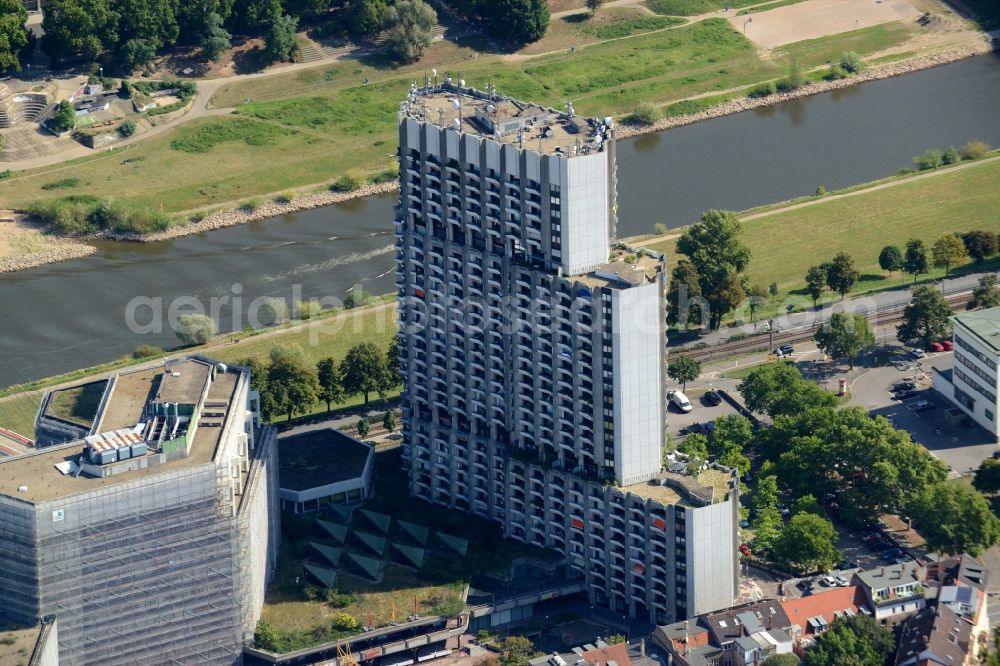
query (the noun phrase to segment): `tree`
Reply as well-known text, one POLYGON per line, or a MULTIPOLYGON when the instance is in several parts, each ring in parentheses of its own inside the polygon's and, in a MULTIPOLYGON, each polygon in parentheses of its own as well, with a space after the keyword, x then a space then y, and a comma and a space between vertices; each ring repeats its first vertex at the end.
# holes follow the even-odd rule
POLYGON ((713 429, 709 438, 709 450, 712 455, 721 456, 728 451, 734 450, 742 453, 751 447, 754 437, 751 423, 747 418, 734 414, 728 414, 715 420, 713 429))
POLYGON ((527 666, 530 659, 534 656, 535 648, 531 640, 523 636, 515 635, 509 635, 502 640, 500 644, 501 657, 500 661, 503 666, 527 666))
POLYGON ((854 369, 854 359, 861 350, 875 344, 875 338, 866 316, 859 313, 849 314, 845 312, 835 312, 816 332, 815 339, 819 348, 831 358, 836 359, 847 357, 850 362, 850 368, 854 369))
POLYGON ((997 288, 997 278, 996 274, 990 273, 980 277, 978 285, 973 289, 971 298, 967 305, 967 310, 977 310, 1000 306, 1000 292, 997 288))
POLYGON ((914 282, 916 282, 917 276, 928 272, 928 251, 925 243, 919 239, 910 239, 907 243, 904 258, 904 271, 914 276, 914 282))
POLYGON ((399 338, 394 338, 389 347, 386 353, 386 366, 388 373, 389 386, 397 386, 403 383, 403 378, 401 373, 400 356, 399 338))
POLYGON ((315 368, 304 363, 301 350, 285 348, 273 348, 271 352, 271 361, 267 370, 268 376, 267 383, 270 396, 274 403, 275 412, 286 414, 289 421, 294 413, 304 413, 319 400, 320 388, 315 368))
POLYGON ((259 393, 260 399, 260 418, 264 421, 270 421, 275 414, 275 407, 268 384, 267 364, 259 359, 255 358, 245 358, 236 363, 250 371, 251 388, 259 393))
POLYGON ((780 512, 776 506, 768 506, 757 511, 751 524, 754 535, 751 545, 755 552, 771 552, 780 537, 784 524, 780 512))
POLYGON ((998 236, 988 231, 978 230, 972 230, 961 236, 967 253, 974 261, 977 265, 982 263, 984 259, 997 253, 998 249, 998 236))
POLYGON ((953 555, 968 553, 974 556, 996 544, 1000 538, 1000 522, 993 513, 987 500, 972 488, 959 484, 943 482, 930 487, 916 500, 911 514, 916 522, 922 535, 926 540, 928 549, 953 555))
POLYGON ((755 512, 759 513, 769 507, 777 508, 778 497, 777 478, 774 474, 769 474, 759 478, 756 491, 755 491, 751 500, 752 506, 755 512))
POLYGON ((668 377, 682 383, 682 391, 686 389, 686 382, 696 380, 700 374, 701 368, 701 363, 695 359, 685 356, 681 356, 669 362, 668 369, 668 377))
POLYGON ((995 494, 1000 491, 1000 460, 993 458, 988 458, 981 463, 972 484, 979 492, 986 494, 995 494))
POLYGON ((809 268, 806 274, 805 279, 808 291, 812 299, 815 308, 819 299, 826 287, 827 281, 827 271, 825 265, 816 265, 809 268))
MULTIPOLYGON (((175 44, 179 35, 179 27, 176 16, 176 11, 179 3, 175 0, 112 0, 118 17, 118 38, 120 43, 126 43, 132 40, 140 40, 144 47, 153 53, 163 47, 175 44)), ((151 55, 145 62, 152 60, 151 55)), ((124 62, 120 55, 119 61, 124 62)))
POLYGON ((288 317, 288 308, 285 300, 278 297, 267 297, 263 299, 261 307, 259 309, 259 323, 263 326, 275 326, 285 322, 288 317))
POLYGON ((364 396, 364 405, 368 405, 370 392, 376 392, 381 398, 390 387, 389 373, 383 353, 372 342, 363 342, 351 348, 341 363, 344 391, 349 395, 355 395, 361 392, 364 396))
POLYGON ((775 282, 771 282, 768 288, 768 292, 771 298, 773 299, 777 297, 779 293, 779 285, 775 282))
POLYGON ((546 0, 495 0, 486 3, 490 8, 486 20, 491 33, 497 38, 515 45, 521 45, 538 41, 545 33, 549 24, 550 14, 546 0))
POLYGON ((366 416, 361 416, 356 424, 356 428, 359 436, 362 439, 366 439, 370 431, 370 425, 368 420, 366 416))
POLYGON ((956 234, 946 234, 936 241, 932 249, 933 260, 936 267, 945 267, 946 271, 946 277, 950 272, 950 268, 968 259, 968 255, 963 241, 956 234))
POLYGON ((44 19, 42 24, 43 34, 41 45, 42 49, 53 61, 58 62, 78 57, 88 61, 96 61, 102 52, 118 43, 118 14, 113 11, 110 0, 49 0, 43 4, 44 19))
POLYGON ((667 299, 668 308, 667 315, 667 322, 671 325, 682 325, 686 331, 692 321, 697 323, 701 321, 701 291, 698 272, 690 260, 681 257, 674 267, 668 284, 667 299))
POLYGON ((827 266, 827 284, 831 290, 838 292, 843 300, 847 292, 851 290, 860 278, 860 271, 857 269, 853 259, 849 254, 842 252, 837 254, 827 266))
POLYGON ((21 66, 21 55, 30 42, 28 30, 24 27, 29 16, 21 0, 0 0, 0 73, 19 70, 21 66))
POLYGON ((585 6, 592 12, 592 15, 596 15, 596 13, 603 3, 603 0, 586 0, 585 6))
POLYGON ((921 285, 913 288, 911 302, 903 309, 903 321, 898 328, 897 337, 901 342, 906 343, 916 339, 922 339, 927 343, 933 342, 945 338, 949 330, 949 318, 953 313, 951 309, 940 292, 931 285, 921 285))
POLYGON ((178 318, 178 326, 175 333, 179 340, 185 345, 199 345, 204 344, 216 334, 216 327, 214 321, 206 315, 198 314, 193 314, 189 315, 183 315, 178 318))
POLYGON ((231 12, 227 15, 226 12, 220 12, 223 16, 227 16, 227 28, 232 32, 238 34, 260 34, 262 27, 269 25, 274 19, 283 13, 282 0, 233 0, 231 12))
POLYGON ((782 414, 796 414, 815 407, 834 406, 837 398, 831 393, 822 389, 812 382, 803 379, 798 369, 791 363, 778 362, 765 364, 754 369, 737 387, 748 409, 755 412, 766 413, 772 417, 782 414))
POLYGON ((708 457, 708 440, 702 433, 694 433, 687 436, 677 449, 689 457, 687 472, 693 476, 697 475, 703 465, 708 457))
POLYGON ((150 63, 155 56, 156 48, 148 41, 144 39, 130 39, 125 42, 119 50, 116 59, 123 71, 130 73, 135 70, 144 67, 150 63))
POLYGON ((774 654, 766 658, 762 663, 766 666, 797 666, 801 663, 799 657, 792 653, 784 653, 782 654, 774 654))
POLYGON ((389 43, 394 53, 405 62, 412 62, 419 59, 431 45, 433 37, 432 30, 437 20, 436 12, 422 0, 399 0, 395 7, 395 21, 389 33, 389 43))
POLYGON ((767 300, 767 292, 763 286, 759 285, 752 285, 748 292, 749 300, 749 305, 751 316, 751 322, 756 324, 756 313, 760 306, 766 304, 767 300))
POLYGON ((224 22, 222 17, 217 13, 211 12, 206 16, 204 30, 199 43, 206 61, 217 61, 231 46, 231 35, 223 26, 224 22))
POLYGON ((328 357, 320 360, 317 364, 317 376, 319 387, 318 398, 326 403, 328 414, 331 410, 331 404, 343 402, 346 396, 343 386, 343 379, 340 365, 332 358, 328 357))
POLYGON ((384 0, 356 0, 351 3, 347 16, 347 26, 350 33, 358 37, 368 37, 380 32, 388 26, 392 17, 392 10, 384 0))
POLYGON ((902 254, 898 247, 893 245, 887 245, 881 251, 878 259, 880 267, 891 275, 894 272, 900 270, 904 267, 904 263, 902 254))
POLYGON ((254 645, 258 648, 274 651, 278 638, 277 632, 265 620, 261 619, 257 623, 254 634, 254 645))
POLYGON ((871 616, 859 614, 836 618, 828 630, 817 637, 815 646, 808 652, 808 666, 883 666, 895 651, 895 643, 892 633, 879 625, 871 616))
POLYGON ((773 553, 777 559, 802 571, 829 570, 842 556, 836 545, 838 534, 831 522, 817 515, 809 513, 798 513, 792 517, 782 530, 773 547, 773 553))
POLYGON ((72 106, 66 99, 59 103, 47 122, 50 129, 58 134, 72 130, 75 125, 75 112, 72 106))
POLYGON ((395 413, 391 408, 384 413, 382 425, 389 433, 393 433, 397 427, 397 421, 395 413))
POLYGON ((272 61, 291 61, 298 49, 296 34, 298 19, 286 14, 280 14, 271 21, 265 36, 265 54, 272 61))
POLYGON ((712 329, 717 329, 724 315, 741 303, 744 296, 739 276, 747 267, 751 257, 749 249, 740 241, 741 227, 735 213, 728 211, 710 210, 702 215, 699 222, 689 227, 677 241, 677 251, 687 256, 698 273, 701 293, 709 307, 709 324, 712 329))

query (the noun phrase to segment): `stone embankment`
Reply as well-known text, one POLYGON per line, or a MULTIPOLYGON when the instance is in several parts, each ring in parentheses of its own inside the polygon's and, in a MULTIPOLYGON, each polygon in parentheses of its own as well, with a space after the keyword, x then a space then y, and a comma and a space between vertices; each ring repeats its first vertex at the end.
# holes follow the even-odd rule
POLYGON ((992 51, 985 39, 981 45, 964 47, 959 49, 871 67, 858 74, 842 79, 811 83, 789 93, 779 93, 759 98, 740 97, 708 108, 695 114, 662 118, 651 125, 619 125, 616 135, 618 140, 660 131, 723 116, 772 105, 791 100, 854 86, 860 83, 898 76, 950 63, 992 51))
POLYGON ((43 251, 9 257, 0 258, 0 274, 26 270, 48 264, 61 262, 76 259, 96 253, 97 249, 85 243, 60 239, 53 242, 52 246, 43 251))

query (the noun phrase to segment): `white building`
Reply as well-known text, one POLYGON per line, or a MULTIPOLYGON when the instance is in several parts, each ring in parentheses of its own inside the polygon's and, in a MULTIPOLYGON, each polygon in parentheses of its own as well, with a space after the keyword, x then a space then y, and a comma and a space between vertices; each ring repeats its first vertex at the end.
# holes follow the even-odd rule
POLYGON ((951 370, 933 372, 933 385, 936 390, 953 402, 972 419, 995 436, 1000 437, 1000 427, 997 417, 1000 407, 998 400, 1000 381, 998 366, 1000 362, 1000 306, 988 309, 952 316, 953 329, 954 361, 951 370))
POLYGON ((509 537, 561 551, 589 584, 592 601, 660 623, 730 605, 737 588, 736 531, 739 511, 732 477, 718 485, 661 474, 661 455, 665 442, 665 269, 662 255, 613 245, 616 222, 615 138, 611 119, 588 119, 474 89, 449 83, 412 90, 399 113, 401 195, 396 224, 405 453, 414 496, 497 520, 509 537))

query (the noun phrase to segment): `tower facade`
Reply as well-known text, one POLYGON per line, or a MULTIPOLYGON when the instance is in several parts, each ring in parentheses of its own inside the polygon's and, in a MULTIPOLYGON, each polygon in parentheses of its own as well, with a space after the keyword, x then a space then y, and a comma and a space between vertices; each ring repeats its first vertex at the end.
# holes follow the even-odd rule
MULTIPOLYGON (((401 195, 396 223, 405 456, 413 496, 499 521, 509 537, 563 552, 579 575, 587 577, 592 601, 659 622, 688 614, 687 600, 677 595, 677 548, 666 541, 689 522, 673 520, 674 507, 655 498, 673 498, 661 469, 665 437, 665 269, 662 255, 614 244, 616 217, 615 143, 613 121, 580 118, 568 107, 566 113, 448 83, 411 91, 399 114, 401 195), (621 535, 611 535, 610 519, 621 508, 621 535), (657 560, 662 581, 644 573, 657 560), (642 511, 627 519, 626 510, 642 511)), ((727 555, 735 552, 735 500, 724 492, 729 509, 727 555)), ((726 579, 735 585, 735 570, 726 579)))

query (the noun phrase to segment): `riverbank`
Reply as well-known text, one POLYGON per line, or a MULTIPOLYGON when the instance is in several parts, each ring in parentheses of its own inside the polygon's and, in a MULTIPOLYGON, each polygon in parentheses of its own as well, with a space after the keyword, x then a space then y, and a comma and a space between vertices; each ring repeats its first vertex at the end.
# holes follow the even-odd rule
MULTIPOLYGON (((351 192, 315 191, 324 184, 301 187, 297 195, 289 197, 288 191, 257 196, 253 205, 231 203, 233 209, 213 212, 202 217, 191 212, 178 214, 189 216, 195 221, 183 223, 163 232, 143 236, 127 235, 104 235, 98 239, 129 242, 156 242, 194 235, 348 201, 354 199, 393 192, 399 186, 393 181, 369 185, 351 192)), ((655 133, 671 128, 778 104, 786 101, 845 88, 861 83, 898 76, 951 63, 988 52, 989 46, 985 38, 980 43, 898 62, 870 66, 864 73, 840 80, 811 83, 791 93, 773 95, 757 99, 743 97, 725 102, 689 115, 665 118, 652 125, 639 126, 619 125, 618 138, 627 138, 655 133)), ((46 251, 20 256, 15 260, 5 260, 0 254, 0 273, 16 271, 91 254, 97 250, 85 243, 74 242, 58 248, 46 247, 46 251)), ((741 90, 731 94, 742 94, 741 90)))
POLYGON ((25 270, 48 264, 77 259, 97 252, 93 246, 77 240, 47 234, 27 223, 24 216, 10 211, 0 211, 0 274, 25 270))

